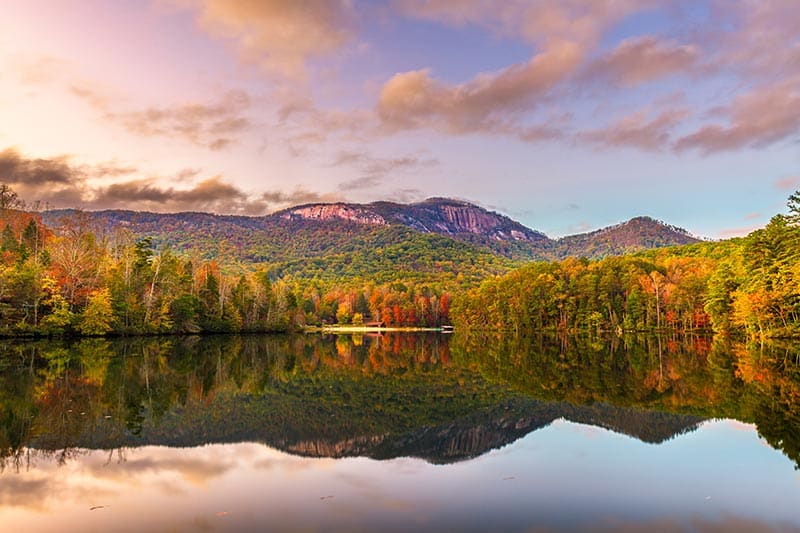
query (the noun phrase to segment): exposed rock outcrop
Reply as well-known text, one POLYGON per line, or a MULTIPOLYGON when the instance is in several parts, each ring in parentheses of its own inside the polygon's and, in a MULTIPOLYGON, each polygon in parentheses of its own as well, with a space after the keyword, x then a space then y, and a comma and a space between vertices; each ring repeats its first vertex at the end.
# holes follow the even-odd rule
POLYGON ((373 212, 366 208, 340 203, 333 204, 313 204, 300 206, 281 212, 280 217, 287 220, 299 219, 324 220, 340 219, 363 224, 385 225, 386 221, 383 217, 373 212))

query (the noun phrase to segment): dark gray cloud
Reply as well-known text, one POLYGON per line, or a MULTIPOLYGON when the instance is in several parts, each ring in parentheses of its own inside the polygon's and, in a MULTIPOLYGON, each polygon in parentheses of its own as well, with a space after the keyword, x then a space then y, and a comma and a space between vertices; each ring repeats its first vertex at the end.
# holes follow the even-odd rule
POLYGON ((251 199, 249 195, 237 187, 224 181, 219 177, 212 177, 201 181, 189 188, 164 187, 157 185, 154 179, 141 179, 118 183, 95 189, 89 205, 95 208, 109 208, 123 206, 136 209, 166 211, 200 211, 217 213, 264 214, 268 204, 260 198, 251 199))
POLYGON ((33 186, 51 184, 62 185, 72 183, 76 178, 76 171, 68 163, 66 156, 52 159, 30 159, 22 157, 18 151, 12 147, 0 152, 0 180, 11 185, 20 185, 33 186))
POLYGON ((8 148, 0 152, 0 182, 10 185, 19 195, 19 197, 30 204, 38 202, 44 205, 81 205, 85 192, 86 171, 72 166, 69 162, 69 156, 61 156, 49 159, 41 158, 28 158, 22 155, 14 148, 8 148))
POLYGON ((11 147, 0 152, 0 183, 6 183, 16 190, 21 198, 29 202, 39 202, 45 206, 96 209, 124 208, 165 212, 188 211, 201 211, 219 213, 260 215, 272 207, 319 201, 333 201, 341 198, 297 188, 291 192, 270 192, 259 194, 249 193, 217 176, 198 180, 202 170, 187 167, 170 178, 158 177, 134 178, 103 185, 104 179, 139 174, 139 170, 114 161, 95 165, 73 165, 67 155, 51 158, 27 158, 11 147), (164 181, 177 185, 163 185, 164 181))

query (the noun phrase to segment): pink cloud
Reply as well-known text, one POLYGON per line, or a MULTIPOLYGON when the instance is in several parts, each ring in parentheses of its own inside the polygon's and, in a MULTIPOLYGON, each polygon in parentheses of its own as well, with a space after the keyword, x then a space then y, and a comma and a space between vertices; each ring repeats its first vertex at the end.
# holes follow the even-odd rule
POLYGON ((700 50, 694 45, 681 45, 667 41, 662 41, 653 36, 643 36, 624 40, 612 51, 592 63, 586 70, 584 75, 585 79, 596 79, 607 80, 619 86, 632 86, 656 80, 674 74, 690 71, 695 65, 700 55, 700 50))
POLYGON ((800 188, 800 176, 790 176, 776 180, 773 184, 777 189, 785 191, 792 191, 800 188))
POLYGON ((189 7, 197 11, 199 26, 209 34, 232 42, 242 60, 262 65, 270 73, 295 79, 306 78, 307 61, 311 58, 327 55, 336 51, 352 40, 355 35, 354 21, 355 15, 352 2, 344 0, 259 0, 173 0, 177 5, 189 7))
POLYGON ((248 93, 238 90, 231 90, 221 95, 212 102, 184 102, 166 106, 153 106, 137 109, 129 108, 114 98, 87 85, 72 84, 68 89, 71 93, 102 114, 107 121, 119 124, 130 133, 146 137, 159 136, 182 139, 214 151, 223 149, 237 142, 244 133, 251 129, 253 125, 247 113, 251 106, 251 98, 248 93))
POLYGON ((648 114, 642 111, 636 112, 604 128, 587 131, 578 134, 578 139, 593 144, 609 147, 614 146, 618 147, 623 146, 635 147, 645 150, 662 150, 670 146, 670 131, 688 115, 688 111, 681 109, 665 110, 654 118, 649 119, 648 114))
POLYGON ((450 86, 432 77, 428 69, 399 73, 386 82, 380 92, 377 111, 383 125, 392 131, 425 127, 456 134, 495 131, 508 132, 506 120, 514 113, 529 110, 561 81, 575 69, 581 59, 581 47, 575 43, 564 42, 553 46, 532 58, 528 63, 511 66, 497 73, 481 74, 465 84, 450 86))
POLYGON ((718 52, 715 58, 719 68, 731 68, 740 72, 743 77, 762 79, 766 78, 783 79, 800 73, 800 39, 797 30, 797 22, 800 18, 800 3, 791 1, 777 0, 761 0, 759 1, 719 2, 710 4, 715 11, 714 18, 722 21, 733 29, 720 32, 709 31, 707 37, 718 52))
POLYGON ((717 238, 725 239, 745 236, 754 231, 760 229, 764 225, 753 225, 751 226, 747 226, 734 228, 730 228, 722 230, 718 233, 717 238))
POLYGON ((678 151, 690 149, 697 149, 705 153, 710 153, 752 147, 764 147, 788 138, 800 132, 800 93, 797 83, 799 78, 771 86, 763 86, 743 95, 737 97, 723 111, 729 118, 728 123, 704 125, 694 132, 678 140, 675 147, 678 151))

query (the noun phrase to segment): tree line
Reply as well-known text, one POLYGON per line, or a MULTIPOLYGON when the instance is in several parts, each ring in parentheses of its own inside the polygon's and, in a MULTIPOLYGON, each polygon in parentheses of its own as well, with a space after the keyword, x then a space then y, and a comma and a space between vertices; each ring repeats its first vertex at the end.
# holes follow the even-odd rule
POLYGON ((381 322, 398 326, 435 326, 449 322, 450 295, 438 288, 399 283, 376 284, 363 279, 343 280, 337 284, 291 278, 273 279, 267 269, 244 269, 201 258, 199 254, 173 252, 169 247, 156 247, 150 237, 137 238, 124 226, 102 227, 85 213, 77 212, 60 218, 54 227, 46 227, 37 213, 24 211, 12 190, 3 187, 0 196, 0 336, 23 336, 137 334, 288 331, 308 324, 381 322))
POLYGON ((226 264, 189 251, 177 253, 147 237, 136 237, 125 224, 103 225, 85 213, 75 212, 46 227, 36 211, 24 211, 15 193, 5 186, 0 191, 0 335, 81 335, 288 331, 305 325, 382 323, 388 326, 437 326, 451 324, 463 329, 494 329, 522 335, 537 331, 585 331, 712 330, 723 333, 742 332, 753 337, 800 337, 800 192, 790 196, 788 214, 774 216, 767 226, 743 238, 666 248, 598 260, 570 258, 557 262, 534 262, 503 276, 490 277, 476 287, 457 280, 449 285, 438 280, 408 279, 401 269, 377 279, 369 273, 356 273, 335 279, 286 275, 279 278, 270 266, 226 264))
POLYGON ((721 333, 741 332, 753 337, 800 337, 800 195, 799 191, 788 199, 789 214, 774 216, 767 226, 743 238, 660 249, 594 261, 572 258, 550 263, 532 263, 506 275, 489 279, 457 298, 452 311, 454 324, 459 328, 503 330, 521 335, 535 331, 586 331, 711 330, 721 333))

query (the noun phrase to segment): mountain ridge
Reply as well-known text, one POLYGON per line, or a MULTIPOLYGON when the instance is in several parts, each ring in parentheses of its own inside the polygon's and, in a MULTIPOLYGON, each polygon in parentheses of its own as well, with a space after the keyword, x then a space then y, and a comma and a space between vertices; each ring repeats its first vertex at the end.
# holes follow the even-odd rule
POLYGON ((397 223, 425 233, 437 233, 449 236, 456 236, 460 234, 471 234, 480 235, 502 241, 509 240, 538 242, 551 240, 545 234, 527 227, 505 215, 488 210, 470 202, 448 198, 434 197, 418 202, 405 204, 387 201, 380 201, 363 204, 342 202, 330 203, 309 203, 287 208, 271 214, 286 219, 307 218, 325 220, 336 218, 362 223, 384 224, 397 223))
MULTIPOLYGON (((261 216, 226 215, 198 212, 166 213, 126 210, 85 211, 95 225, 110 233, 121 228, 131 233, 133 238, 151 237, 156 246, 167 246, 179 252, 198 253, 207 259, 223 258, 245 264, 266 264, 277 278, 288 273, 304 272, 303 277, 339 274, 348 275, 366 266, 365 272, 370 273, 375 259, 382 251, 393 250, 391 261, 400 262, 416 272, 436 274, 444 271, 455 276, 464 268, 472 268, 470 279, 496 274, 516 264, 532 260, 552 261, 571 256, 596 258, 669 245, 697 242, 688 232, 648 217, 640 217, 592 232, 553 239, 510 218, 466 201, 443 198, 431 198, 409 204, 382 201, 364 204, 342 202, 301 204, 261 216)), ((42 213, 45 223, 54 227, 62 217, 76 214, 77 210, 53 210, 42 213)), ((380 269, 390 258, 383 256, 380 269)))

